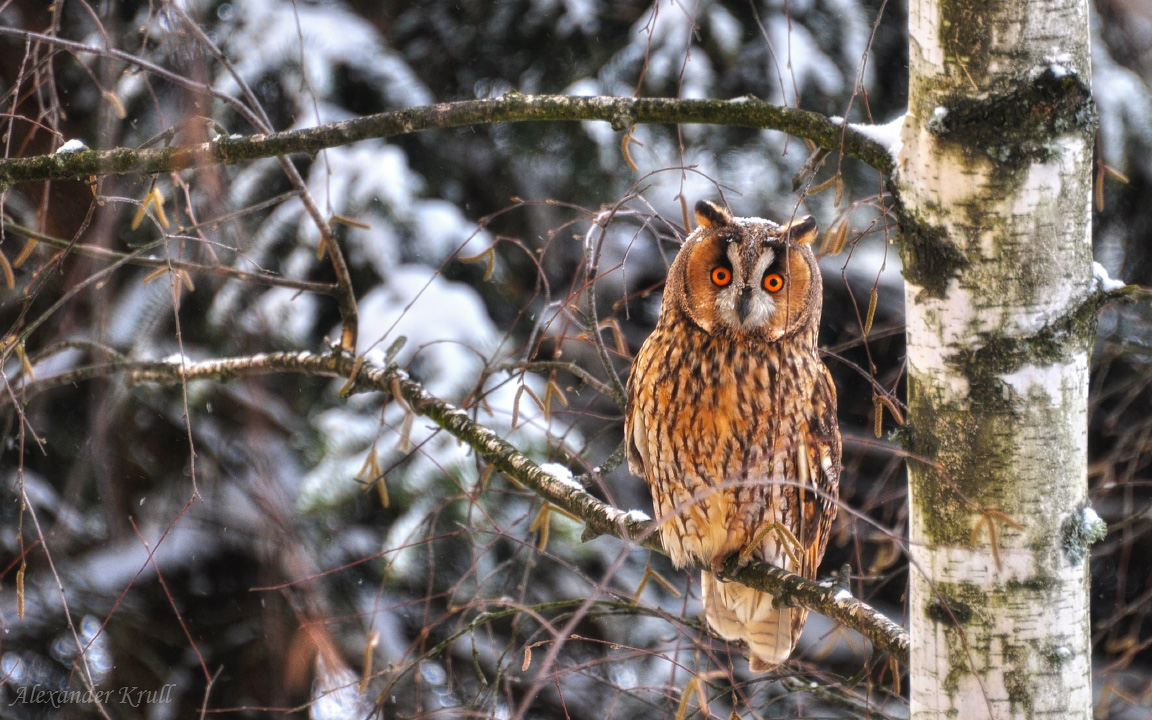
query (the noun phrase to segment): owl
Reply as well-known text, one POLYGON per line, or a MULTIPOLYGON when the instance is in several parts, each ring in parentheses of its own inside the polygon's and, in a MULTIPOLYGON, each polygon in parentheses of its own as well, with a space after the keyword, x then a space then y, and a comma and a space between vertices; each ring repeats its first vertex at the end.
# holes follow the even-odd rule
POLYGON ((687 238, 670 268, 658 323, 637 354, 629 379, 625 442, 631 472, 645 478, 651 490, 662 545, 677 567, 698 563, 713 569, 702 573, 702 595, 706 621, 722 638, 746 642, 751 670, 764 673, 785 661, 795 646, 808 611, 774 606, 772 595, 721 579, 715 574, 733 554, 762 560, 814 579, 836 514, 841 458, 835 386, 817 351, 817 339, 822 303, 822 279, 810 245, 816 234, 816 222, 808 216, 785 227, 764 219, 734 217, 718 205, 703 200, 694 207, 698 228, 687 238))

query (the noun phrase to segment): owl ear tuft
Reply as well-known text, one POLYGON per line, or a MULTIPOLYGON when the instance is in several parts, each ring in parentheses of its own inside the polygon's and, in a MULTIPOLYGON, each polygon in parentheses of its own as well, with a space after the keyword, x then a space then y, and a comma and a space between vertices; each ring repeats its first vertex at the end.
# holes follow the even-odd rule
POLYGON ((702 200, 695 205, 695 218, 699 227, 710 228, 730 224, 732 217, 729 212, 717 204, 710 201, 702 200))
POLYGON ((817 233, 817 224, 815 219, 810 215, 794 221, 783 230, 784 236, 801 245, 810 245, 816 237, 817 233))

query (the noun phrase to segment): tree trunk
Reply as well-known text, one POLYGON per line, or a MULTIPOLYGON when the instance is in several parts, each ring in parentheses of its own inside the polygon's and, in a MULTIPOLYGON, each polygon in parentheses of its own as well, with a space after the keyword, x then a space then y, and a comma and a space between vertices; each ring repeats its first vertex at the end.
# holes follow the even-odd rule
POLYGON ((910 540, 911 707, 913 718, 978 717, 1092 717, 1086 540, 1101 529, 1086 504, 1088 359, 1095 327, 1096 289, 1091 260, 1091 176, 1095 115, 1091 100, 1088 7, 1085 0, 912 0, 910 10, 910 92, 897 180, 901 194, 902 255, 907 286, 908 412, 904 444, 918 459, 909 462, 911 501, 910 540))

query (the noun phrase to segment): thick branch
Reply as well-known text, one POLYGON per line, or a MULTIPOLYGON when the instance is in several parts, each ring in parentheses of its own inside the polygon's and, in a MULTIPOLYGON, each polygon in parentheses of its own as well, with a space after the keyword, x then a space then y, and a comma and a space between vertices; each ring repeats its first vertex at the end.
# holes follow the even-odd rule
MULTIPOLYGON (((277 353, 194 362, 112 362, 84 368, 28 384, 31 392, 122 372, 131 383, 152 382, 174 384, 183 381, 230 378, 288 372, 348 378, 355 372, 355 391, 379 391, 399 395, 413 411, 428 418, 475 450, 485 461, 556 506, 580 518, 586 525, 584 538, 606 535, 632 541, 654 551, 663 552, 651 521, 607 505, 573 483, 561 482, 488 428, 471 420, 466 412, 430 394, 396 365, 385 368, 360 364, 348 356, 320 355, 307 352, 277 353)), ((819 584, 769 564, 755 561, 727 575, 730 579, 773 594, 781 601, 814 610, 860 632, 875 645, 906 665, 909 658, 908 632, 875 609, 850 597, 848 592, 819 584)))
POLYGON ((600 120, 609 122, 618 130, 645 123, 710 124, 778 130, 809 139, 828 150, 840 150, 888 174, 893 168, 891 156, 878 143, 815 112, 776 106, 754 98, 731 100, 698 100, 659 98, 532 96, 511 93, 500 98, 446 103, 383 113, 307 129, 245 136, 233 135, 194 145, 137 150, 122 148, 105 151, 84 150, 0 161, 0 188, 31 181, 81 179, 97 175, 165 172, 200 166, 234 164, 255 159, 299 153, 310 153, 371 138, 380 138, 434 129, 503 122, 600 120))

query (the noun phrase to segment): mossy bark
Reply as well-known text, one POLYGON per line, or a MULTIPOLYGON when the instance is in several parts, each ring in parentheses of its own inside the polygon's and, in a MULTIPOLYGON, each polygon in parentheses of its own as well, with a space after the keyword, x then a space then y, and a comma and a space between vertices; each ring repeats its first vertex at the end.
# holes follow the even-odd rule
POLYGON ((912 717, 1091 718, 1087 561, 1066 550, 1064 526, 1080 517, 1086 499, 1088 355, 1095 327, 1088 309, 1097 289, 1092 273, 1090 233, 1091 170, 1095 114, 1090 97, 1088 5, 1082 0, 912 0, 910 7, 910 99, 896 181, 902 200, 909 358, 907 447, 917 459, 910 462, 912 568, 910 591, 912 717))
POLYGON ((500 98, 453 102, 386 112, 316 127, 263 134, 222 136, 202 143, 161 148, 94 150, 88 149, 22 158, 0 159, 0 189, 24 182, 85 178, 101 175, 168 172, 193 167, 236 164, 261 158, 308 153, 370 139, 396 136, 427 130, 507 122, 608 121, 618 132, 645 123, 708 124, 779 130, 810 139, 822 147, 852 156, 888 174, 893 166, 887 149, 855 130, 815 112, 773 105, 752 97, 733 100, 556 96, 510 93, 500 98))

